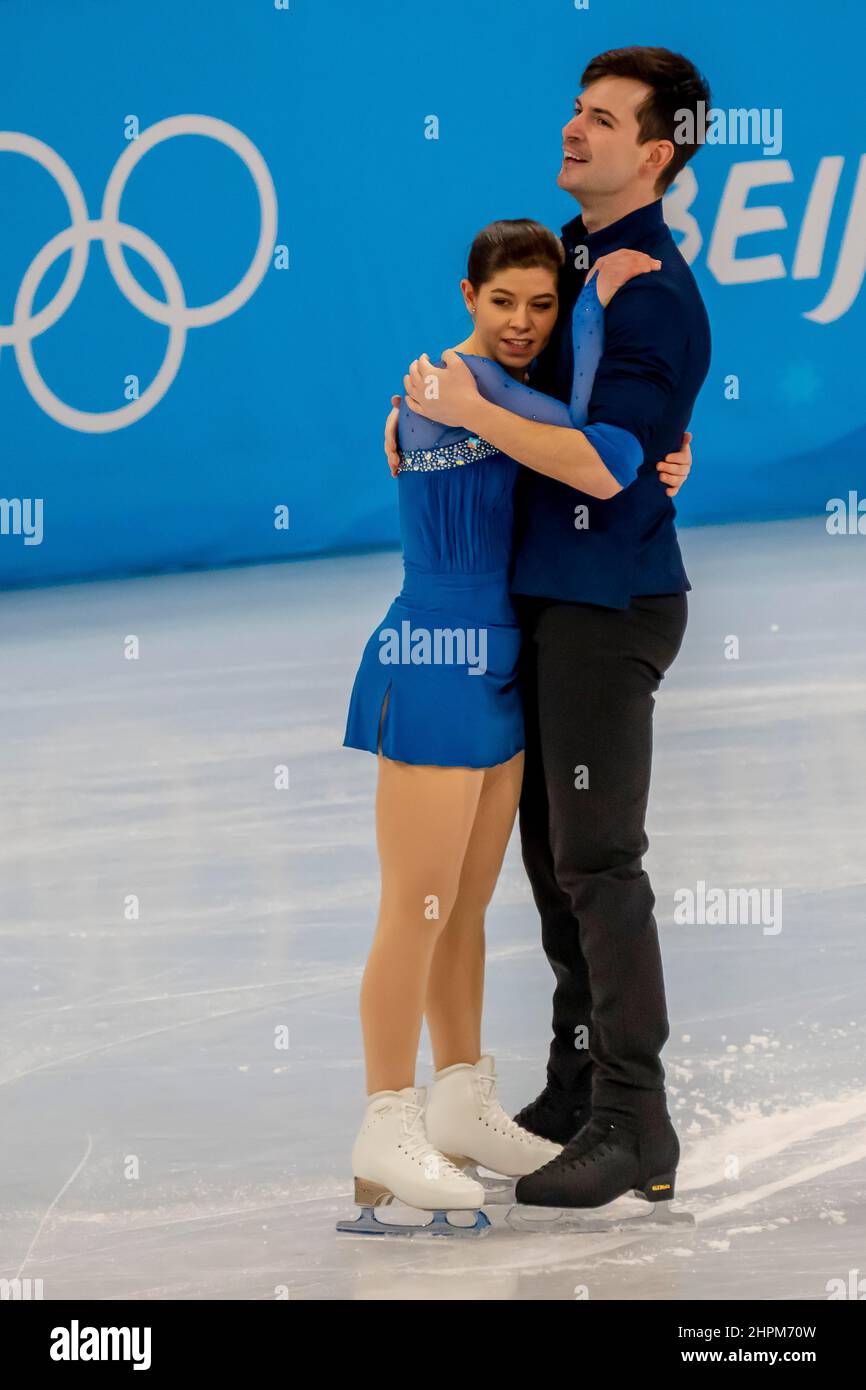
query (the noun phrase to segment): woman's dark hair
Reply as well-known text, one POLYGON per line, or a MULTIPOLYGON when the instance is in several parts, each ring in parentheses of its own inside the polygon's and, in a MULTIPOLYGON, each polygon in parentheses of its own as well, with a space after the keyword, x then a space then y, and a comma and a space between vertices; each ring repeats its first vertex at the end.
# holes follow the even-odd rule
POLYGON ((497 220, 483 228, 476 236, 469 251, 466 277, 476 290, 503 269, 514 267, 528 268, 538 266, 551 269, 556 281, 564 258, 564 249, 559 239, 550 229, 539 223, 528 219, 497 220))
POLYGON ((633 46, 604 52, 593 59, 581 76, 582 87, 606 77, 631 78, 646 85, 652 90, 637 111, 640 144, 657 139, 670 140, 674 145, 674 155, 656 182, 657 192, 663 194, 705 138, 711 99, 709 86, 693 63, 684 56, 659 47, 633 46), (691 141, 684 139, 678 113, 692 112, 691 128, 696 138, 691 141))

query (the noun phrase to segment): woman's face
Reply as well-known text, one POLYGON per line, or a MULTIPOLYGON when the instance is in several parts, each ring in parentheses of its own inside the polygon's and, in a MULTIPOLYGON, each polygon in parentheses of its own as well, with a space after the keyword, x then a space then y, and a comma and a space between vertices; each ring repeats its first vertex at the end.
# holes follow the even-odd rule
POLYGON ((462 280, 461 286, 468 309, 474 312, 474 335, 479 344, 480 355, 488 356, 510 369, 526 368, 547 343, 556 322, 558 303, 556 274, 546 267, 511 267, 498 272, 476 291, 468 280, 462 280))

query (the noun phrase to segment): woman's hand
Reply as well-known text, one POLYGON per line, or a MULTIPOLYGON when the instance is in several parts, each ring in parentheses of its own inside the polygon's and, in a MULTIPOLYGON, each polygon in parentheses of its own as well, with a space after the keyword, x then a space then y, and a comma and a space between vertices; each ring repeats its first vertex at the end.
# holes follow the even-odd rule
POLYGON ((587 285, 594 275, 598 273, 598 296, 603 306, 607 306, 617 289, 636 276, 660 269, 662 262, 643 253, 625 248, 621 248, 598 258, 589 273, 586 281, 587 285))
POLYGON ((448 426, 469 427, 467 421, 473 406, 480 400, 474 376, 456 351, 449 349, 443 353, 445 368, 435 368, 426 353, 411 363, 409 373, 403 378, 407 405, 416 413, 428 419, 448 426))
POLYGON ((692 432, 686 432, 683 436, 682 446, 680 450, 667 455, 665 460, 656 464, 659 480, 666 484, 666 494, 670 497, 675 496, 688 477, 692 466, 692 457, 690 447, 690 443, 693 437, 692 432))

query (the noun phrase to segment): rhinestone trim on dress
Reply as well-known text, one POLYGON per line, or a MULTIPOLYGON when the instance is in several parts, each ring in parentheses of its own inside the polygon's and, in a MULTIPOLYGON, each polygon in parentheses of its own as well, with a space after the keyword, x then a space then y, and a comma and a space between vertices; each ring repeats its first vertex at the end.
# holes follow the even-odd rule
POLYGON ((399 453, 398 474, 405 471, 431 471, 456 467, 500 452, 493 445, 479 437, 475 436, 462 441, 432 449, 418 449, 399 453))

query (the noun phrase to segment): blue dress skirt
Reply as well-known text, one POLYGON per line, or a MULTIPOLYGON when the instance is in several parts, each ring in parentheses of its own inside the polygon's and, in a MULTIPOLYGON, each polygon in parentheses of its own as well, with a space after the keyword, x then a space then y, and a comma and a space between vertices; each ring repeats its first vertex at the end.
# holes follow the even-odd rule
MULTIPOLYGON (((412 764, 487 768, 507 761, 524 748, 524 725, 518 678, 521 633, 509 592, 517 463, 477 436, 427 420, 411 411, 403 399, 399 420, 400 463, 397 477, 404 570, 403 586, 364 648, 350 700, 344 746, 378 752, 387 757, 412 764)), ((518 383, 494 360, 461 353, 483 396, 530 419, 574 427, 585 422, 589 393, 603 338, 603 312, 592 281, 575 306, 575 387, 570 406, 518 383)))
POLYGON ((517 681, 520 631, 508 590, 516 463, 497 453, 433 472, 412 467, 413 459, 402 459, 398 482, 404 551, 404 584, 382 621, 367 642, 353 688, 344 744, 376 753, 382 708, 389 697, 381 723, 381 751, 385 757, 417 764, 485 768, 508 760, 524 747, 522 708, 517 681))

